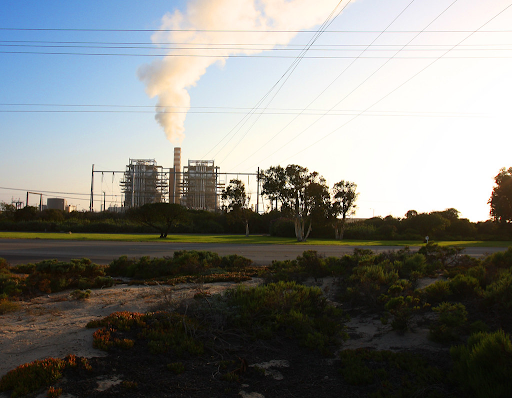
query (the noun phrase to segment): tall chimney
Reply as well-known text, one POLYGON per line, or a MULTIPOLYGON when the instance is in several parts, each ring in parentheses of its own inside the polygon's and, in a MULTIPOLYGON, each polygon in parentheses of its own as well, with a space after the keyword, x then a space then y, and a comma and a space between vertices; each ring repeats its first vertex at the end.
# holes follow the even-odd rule
POLYGON ((170 187, 172 196, 169 201, 172 203, 180 204, 181 192, 181 184, 182 180, 181 175, 181 147, 175 147, 174 152, 173 173, 171 177, 172 182, 170 187))

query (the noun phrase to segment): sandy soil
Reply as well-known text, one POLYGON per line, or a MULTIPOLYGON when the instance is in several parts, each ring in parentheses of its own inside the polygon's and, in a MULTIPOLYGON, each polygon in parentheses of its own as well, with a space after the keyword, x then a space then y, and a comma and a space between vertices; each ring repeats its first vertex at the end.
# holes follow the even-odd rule
MULTIPOLYGON (((26 302, 21 302, 21 311, 0 316, 0 376, 22 364, 49 357, 62 358, 69 354, 86 357, 103 356, 105 352, 92 347, 92 335, 95 329, 87 329, 86 324, 93 319, 102 318, 117 311, 145 312, 155 310, 169 303, 191 298, 200 290, 208 291, 212 294, 218 293, 234 285, 231 283, 200 284, 183 284, 175 286, 138 286, 118 285, 114 287, 92 291, 89 299, 83 300, 76 300, 71 297, 69 291, 42 296, 26 302)), ((243 284, 254 285, 261 281, 254 279, 243 284)))
MULTIPOLYGON (((194 294, 201 290, 215 294, 235 285, 232 283, 217 283, 200 285, 188 284, 173 286, 130 286, 126 284, 99 290, 93 290, 89 299, 83 300, 76 300, 71 297, 69 291, 42 296, 23 303, 20 311, 0 316, 0 376, 22 364, 49 357, 62 358, 69 354, 87 357, 104 356, 104 351, 92 348, 92 335, 95 329, 86 329, 86 324, 93 319, 102 318, 116 311, 127 311, 142 312, 153 311, 172 302, 177 303, 182 300, 192 298, 194 294)), ((391 330, 391 326, 382 324, 376 315, 362 315, 353 318, 346 325, 351 339, 344 344, 344 348, 372 347, 378 349, 402 350, 410 348, 439 349, 439 346, 427 339, 428 329, 416 326, 413 332, 400 335, 391 330)), ((332 299, 334 295, 332 280, 325 279, 310 283, 320 286, 328 298, 332 299)), ((243 284, 256 285, 262 280, 254 279, 243 284)), ((423 281, 423 286, 432 281, 423 281)))

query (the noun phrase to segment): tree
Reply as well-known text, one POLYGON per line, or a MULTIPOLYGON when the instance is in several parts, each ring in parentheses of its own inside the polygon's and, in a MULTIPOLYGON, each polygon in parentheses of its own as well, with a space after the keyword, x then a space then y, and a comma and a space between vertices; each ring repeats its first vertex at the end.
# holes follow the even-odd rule
POLYGON ((306 241, 312 229, 311 211, 320 207, 322 200, 323 190, 328 191, 325 181, 317 172, 309 173, 307 168, 297 165, 288 165, 285 170, 280 166, 272 167, 260 173, 260 179, 262 182, 262 193, 268 197, 272 202, 276 200, 276 209, 278 206, 277 202, 281 202, 281 212, 288 213, 293 217, 294 221, 295 234, 298 241, 306 241))
POLYGON ((404 222, 406 223, 406 227, 417 231, 423 236, 431 236, 436 233, 444 230, 450 226, 450 221, 446 218, 441 215, 441 212, 432 212, 430 213, 421 213, 411 218, 407 218, 404 222))
POLYGON ((4 202, 0 202, 0 219, 9 220, 13 220, 15 216, 16 210, 15 206, 13 204, 9 204, 4 202))
POLYGON ((508 170, 503 167, 495 178, 496 185, 493 189, 491 196, 488 202, 490 205, 490 214, 495 221, 502 223, 512 223, 512 167, 508 168, 508 170))
POLYGON ((418 212, 415 210, 409 210, 405 215, 406 219, 410 219, 418 215, 418 212))
POLYGON ((221 198, 225 201, 228 214, 231 214, 234 219, 243 221, 245 224, 245 232, 246 236, 249 236, 249 220, 252 212, 249 208, 250 197, 246 195, 245 186, 241 180, 236 179, 232 179, 227 187, 222 191, 221 198))
POLYGON ((160 238, 166 238, 171 227, 187 220, 187 212, 186 208, 178 204, 160 203, 149 203, 139 207, 130 209, 127 213, 128 218, 136 222, 153 228, 160 232, 160 238))
POLYGON ((355 203, 359 194, 356 191, 357 185, 353 182, 341 180, 333 186, 332 193, 332 215, 334 220, 333 225, 335 232, 335 239, 342 240, 344 234, 346 219, 346 217, 354 214, 356 207, 355 203))

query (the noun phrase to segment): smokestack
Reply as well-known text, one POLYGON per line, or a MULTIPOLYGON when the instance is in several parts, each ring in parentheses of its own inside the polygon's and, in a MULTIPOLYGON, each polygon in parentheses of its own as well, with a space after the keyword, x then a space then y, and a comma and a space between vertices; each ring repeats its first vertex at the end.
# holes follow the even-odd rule
POLYGON ((152 36, 153 43, 183 43, 187 49, 173 49, 168 52, 169 56, 139 67, 138 78, 144 82, 149 97, 158 97, 155 118, 164 130, 167 137, 171 142, 180 143, 184 137, 186 112, 190 109, 190 96, 188 90, 196 85, 209 66, 216 63, 222 66, 231 55, 240 54, 255 54, 261 52, 256 46, 247 47, 246 43, 260 44, 267 48, 288 44, 295 35, 295 31, 311 28, 322 23, 340 1, 337 0, 189 0, 183 13, 177 10, 164 16, 159 31, 152 36), (231 44, 220 49, 207 49, 209 44, 231 44), (184 113, 169 113, 177 107, 184 113), (190 50, 195 45, 202 49, 190 50), (284 32, 272 33, 271 30, 284 32), (213 56, 203 57, 198 55, 213 56))
POLYGON ((173 169, 171 171, 169 187, 170 192, 170 197, 169 199, 170 203, 175 203, 180 204, 182 175, 181 172, 181 148, 175 146, 174 151, 173 169))

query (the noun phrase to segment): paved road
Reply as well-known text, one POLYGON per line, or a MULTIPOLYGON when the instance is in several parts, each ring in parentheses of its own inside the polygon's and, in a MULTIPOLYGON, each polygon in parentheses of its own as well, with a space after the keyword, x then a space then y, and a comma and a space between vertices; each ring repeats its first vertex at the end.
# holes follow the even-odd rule
MULTIPOLYGON (((99 264, 106 264, 123 255, 130 257, 137 257, 146 256, 157 257, 172 256, 175 250, 207 250, 216 252, 220 255, 238 254, 251 259, 258 265, 268 265, 274 260, 294 259, 305 250, 315 250, 325 256, 339 256, 352 253, 356 246, 292 245, 269 245, 215 244, 182 243, 162 242, 151 243, 143 242, 117 242, 91 241, 0 239, 0 257, 4 258, 12 265, 56 258, 62 261, 78 258, 88 258, 99 264)), ((467 248, 464 253, 477 257, 481 257, 494 252, 507 250, 505 248, 476 247, 478 248, 467 248)), ((400 249, 400 246, 361 246, 376 252, 380 252, 400 249)), ((418 249, 412 246, 411 250, 418 249)))

